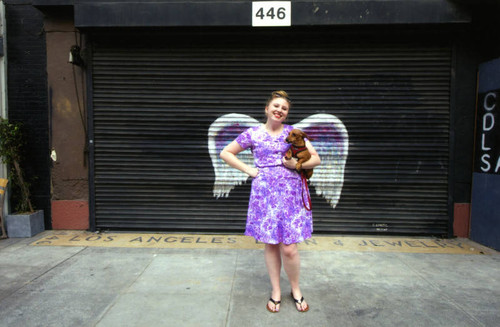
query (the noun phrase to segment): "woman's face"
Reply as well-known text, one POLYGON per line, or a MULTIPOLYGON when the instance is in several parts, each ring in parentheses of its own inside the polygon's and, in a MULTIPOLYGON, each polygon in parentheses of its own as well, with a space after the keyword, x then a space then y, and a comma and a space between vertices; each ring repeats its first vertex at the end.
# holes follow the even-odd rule
POLYGON ((283 98, 274 98, 268 105, 265 109, 266 116, 268 121, 273 121, 283 123, 287 117, 289 110, 289 104, 287 100, 283 98))

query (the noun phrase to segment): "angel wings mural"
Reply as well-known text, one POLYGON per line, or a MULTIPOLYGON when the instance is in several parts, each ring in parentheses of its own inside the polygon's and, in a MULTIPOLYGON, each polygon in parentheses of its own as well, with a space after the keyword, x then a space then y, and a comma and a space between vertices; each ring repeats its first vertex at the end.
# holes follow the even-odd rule
MULTIPOLYGON (((311 142, 320 156, 322 164, 314 169, 314 173, 310 180, 311 185, 315 187, 316 194, 325 198, 332 208, 335 208, 339 200, 344 180, 344 170, 348 153, 348 134, 344 125, 336 116, 329 114, 316 114, 308 117, 293 126, 307 133, 312 140, 311 142)), ((227 197, 232 189, 248 180, 248 175, 228 166, 219 156, 224 147, 232 141, 246 129, 260 124, 255 118, 242 114, 232 113, 221 116, 212 123, 208 132, 208 147, 215 174, 213 193, 214 197, 227 197)), ((248 148, 237 156, 248 165, 253 166, 253 155, 248 148)))

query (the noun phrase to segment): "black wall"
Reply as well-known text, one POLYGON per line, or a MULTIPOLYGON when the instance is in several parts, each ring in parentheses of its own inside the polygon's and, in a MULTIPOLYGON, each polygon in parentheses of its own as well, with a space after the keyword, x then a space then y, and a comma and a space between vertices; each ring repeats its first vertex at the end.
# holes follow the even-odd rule
POLYGON ((455 35, 455 49, 454 68, 455 82, 452 88, 451 101, 452 110, 451 115, 453 129, 451 133, 454 140, 451 162, 453 166, 454 181, 453 202, 458 203, 470 203, 472 182, 472 160, 474 140, 475 106, 476 77, 478 56, 474 43, 474 37, 469 28, 465 28, 455 35))
POLYGON ((33 204, 36 209, 44 209, 46 229, 51 228, 50 201, 50 168, 49 145, 49 120, 46 63, 46 50, 45 35, 43 31, 43 14, 31 5, 25 4, 6 4, 7 35, 8 77, 8 114, 10 120, 23 122, 27 138, 26 153, 23 165, 25 169, 28 181, 33 185, 31 189, 33 204))

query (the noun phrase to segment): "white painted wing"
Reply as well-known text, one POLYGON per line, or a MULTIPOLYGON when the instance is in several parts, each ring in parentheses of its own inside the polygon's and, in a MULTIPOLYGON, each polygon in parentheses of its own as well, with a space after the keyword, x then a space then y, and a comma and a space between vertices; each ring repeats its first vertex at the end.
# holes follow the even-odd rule
MULTIPOLYGON (((224 147, 237 138, 237 136, 247 129, 260 124, 257 120, 249 116, 242 114, 231 113, 222 116, 217 119, 210 125, 208 133, 208 148, 214 170, 215 176, 213 191, 213 195, 218 198, 222 196, 227 197, 229 193, 234 187, 243 183, 248 179, 248 175, 227 165, 219 156, 224 147)), ((248 149, 238 154, 239 159, 250 166, 254 166, 254 159, 250 149, 248 149)))
POLYGON ((329 114, 316 114, 308 117, 293 126, 303 131, 313 140, 311 142, 321 158, 321 164, 314 169, 314 173, 310 180, 311 184, 315 187, 317 195, 325 198, 334 209, 340 198, 344 180, 344 171, 348 153, 348 133, 343 123, 336 116, 329 114))

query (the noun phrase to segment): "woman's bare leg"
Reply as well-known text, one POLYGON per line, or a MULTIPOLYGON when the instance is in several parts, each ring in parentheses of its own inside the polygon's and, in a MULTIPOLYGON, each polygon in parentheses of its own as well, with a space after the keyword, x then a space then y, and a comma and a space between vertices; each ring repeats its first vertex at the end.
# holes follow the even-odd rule
MULTIPOLYGON (((265 252, 265 260, 269 275, 272 288, 271 298, 272 298, 276 301, 281 301, 280 277, 281 267, 281 263, 280 244, 266 244, 264 254, 265 252)), ((279 304, 275 306, 270 300, 268 304, 272 310, 279 311, 279 304)))
MULTIPOLYGON (((291 245, 281 244, 281 250, 285 272, 286 272, 292 289, 292 293, 294 298, 300 300, 302 297, 302 295, 299 284, 300 270, 300 257, 297 244, 289 244, 291 245)), ((302 304, 295 304, 299 310, 303 310, 307 307, 307 303, 303 300, 302 304)))

